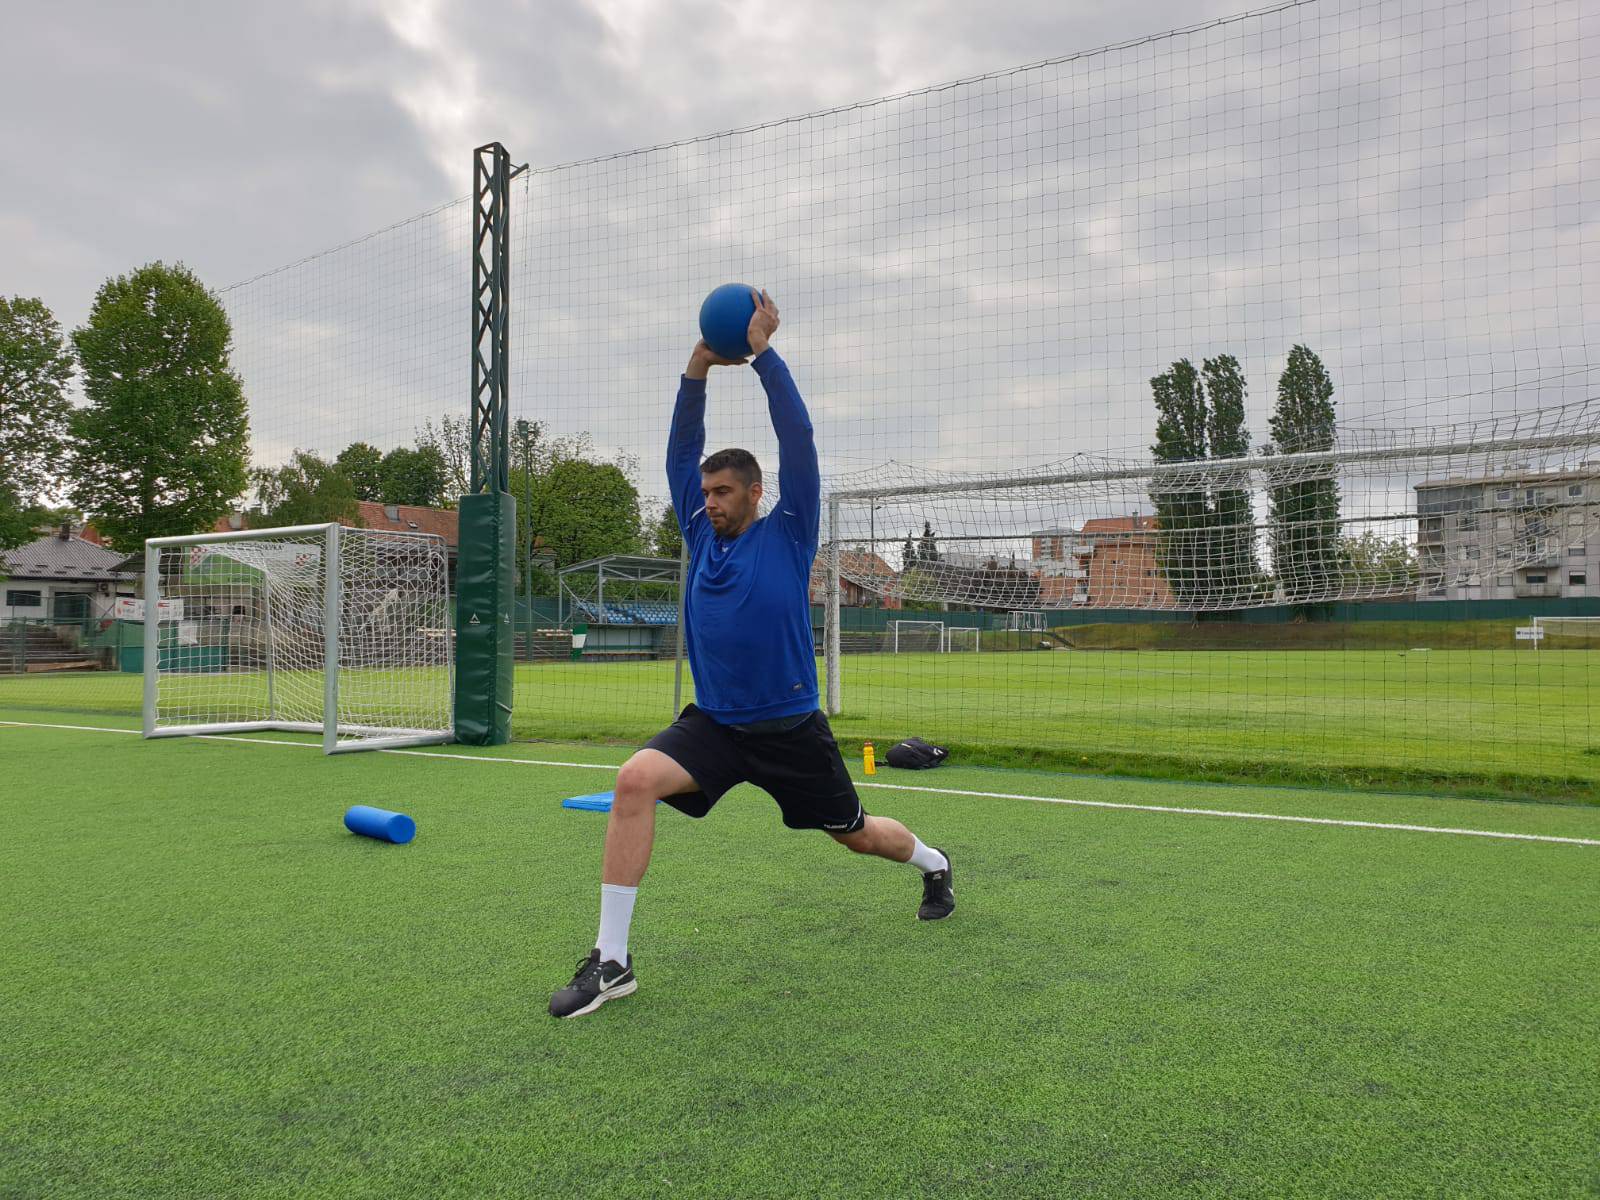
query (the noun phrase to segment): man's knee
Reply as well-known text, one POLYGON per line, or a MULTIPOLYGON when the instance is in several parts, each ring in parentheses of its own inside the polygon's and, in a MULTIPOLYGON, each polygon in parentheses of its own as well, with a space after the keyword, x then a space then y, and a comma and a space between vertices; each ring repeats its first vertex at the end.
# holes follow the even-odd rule
POLYGON ((659 799, 659 783, 648 764, 632 758, 619 769, 614 788, 614 809, 635 811, 647 809, 659 799))
POLYGON ((873 839, 868 826, 864 825, 862 828, 847 834, 829 833, 830 837, 840 844, 857 853, 868 854, 873 852, 873 839))

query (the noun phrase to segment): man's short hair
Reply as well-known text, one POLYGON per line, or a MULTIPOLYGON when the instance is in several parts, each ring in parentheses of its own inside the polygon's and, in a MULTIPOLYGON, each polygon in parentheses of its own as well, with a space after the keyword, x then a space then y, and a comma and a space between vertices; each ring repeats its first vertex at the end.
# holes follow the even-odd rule
POLYGON ((754 456, 746 450, 737 448, 730 448, 716 452, 705 459, 701 466, 702 474, 711 474, 730 469, 747 488, 762 481, 762 474, 760 466, 754 456))

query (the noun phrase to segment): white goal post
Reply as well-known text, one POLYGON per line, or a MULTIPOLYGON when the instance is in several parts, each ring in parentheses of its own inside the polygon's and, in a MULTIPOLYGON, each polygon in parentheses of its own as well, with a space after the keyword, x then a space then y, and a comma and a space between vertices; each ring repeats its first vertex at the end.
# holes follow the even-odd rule
POLYGON ((943 648, 944 652, 980 652, 981 631, 979 627, 969 626, 949 626, 944 629, 943 648))
POLYGON ((1592 641, 1595 648, 1600 648, 1600 616, 1562 616, 1558 617, 1533 617, 1529 628, 1531 632, 1530 638, 1536 651, 1541 648, 1541 643, 1550 638, 1572 637, 1592 641))
POLYGON ((145 554, 143 734, 147 737, 268 731, 320 732, 325 753, 442 743, 453 740, 453 640, 446 545, 438 535, 350 528, 334 523, 148 539, 145 554))
POLYGON ((922 653, 943 651, 945 626, 942 621, 930 620, 892 619, 890 623, 892 653, 922 653))

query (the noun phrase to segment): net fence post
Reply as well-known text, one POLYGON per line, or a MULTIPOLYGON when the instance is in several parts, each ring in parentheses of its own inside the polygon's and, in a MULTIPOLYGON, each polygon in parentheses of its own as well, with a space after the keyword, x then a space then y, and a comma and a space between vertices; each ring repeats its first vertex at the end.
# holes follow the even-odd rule
POLYGON ((828 509, 828 533, 829 561, 826 600, 824 640, 827 709, 830 716, 838 715, 841 710, 840 616, 840 556, 838 543, 839 501, 830 497, 828 509))
POLYGON ((474 155, 470 464, 469 491, 459 502, 454 701, 455 739, 467 745, 498 745, 510 742, 514 683, 514 613, 518 532, 515 499, 509 492, 509 314, 511 301, 509 187, 513 173, 506 149, 496 141, 476 148, 474 155))

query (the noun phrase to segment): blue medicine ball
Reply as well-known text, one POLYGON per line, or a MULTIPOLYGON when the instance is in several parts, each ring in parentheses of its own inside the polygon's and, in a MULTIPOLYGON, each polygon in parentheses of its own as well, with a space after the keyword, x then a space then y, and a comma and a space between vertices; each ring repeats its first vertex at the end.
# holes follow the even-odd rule
POLYGON ((719 286, 710 292, 701 306, 699 320, 702 337, 710 348, 720 356, 733 359, 745 358, 752 353, 748 340, 748 327, 755 309, 751 286, 744 284, 730 283, 719 286))

